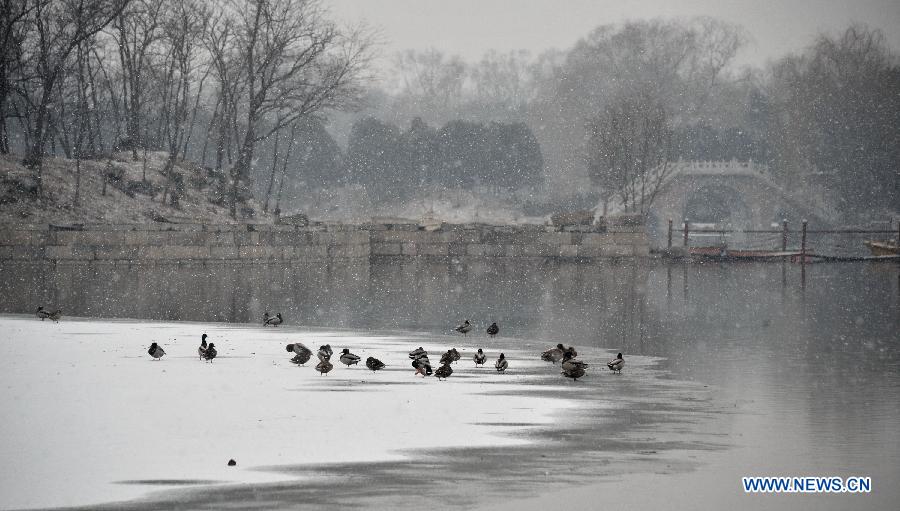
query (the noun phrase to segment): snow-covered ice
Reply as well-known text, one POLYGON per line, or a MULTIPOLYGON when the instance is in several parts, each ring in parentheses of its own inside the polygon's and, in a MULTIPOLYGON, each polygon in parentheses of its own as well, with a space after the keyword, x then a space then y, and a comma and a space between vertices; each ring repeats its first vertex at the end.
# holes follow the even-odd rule
POLYGON ((64 318, 59 324, 19 315, 0 315, 2 360, 0 364, 0 402, 5 418, 0 423, 0 460, 0 509, 98 504, 136 498, 153 491, 188 485, 274 482, 294 479, 278 471, 277 466, 399 460, 430 448, 516 445, 529 442, 525 436, 497 434, 536 424, 551 425, 574 401, 537 395, 553 387, 524 385, 529 377, 515 370, 544 364, 533 356, 505 349, 512 370, 498 375, 491 366, 498 353, 489 352, 489 363, 477 369, 470 359, 475 347, 462 339, 408 335, 389 335, 238 325, 64 318), (448 382, 414 375, 406 353, 420 345, 428 350, 435 368, 442 352, 453 345, 463 354, 448 382), (334 370, 325 377, 315 371, 315 357, 304 368, 291 364, 284 345, 298 340, 314 350, 327 342, 335 349, 334 370), (336 360, 344 346, 363 358, 374 355, 389 366, 374 374, 362 365, 348 368, 336 360), (219 356, 211 363, 200 361, 196 350, 203 332, 218 347, 219 356), (168 355, 154 362, 146 351, 152 340, 161 343, 168 355), (233 457, 238 466, 226 466, 233 457))

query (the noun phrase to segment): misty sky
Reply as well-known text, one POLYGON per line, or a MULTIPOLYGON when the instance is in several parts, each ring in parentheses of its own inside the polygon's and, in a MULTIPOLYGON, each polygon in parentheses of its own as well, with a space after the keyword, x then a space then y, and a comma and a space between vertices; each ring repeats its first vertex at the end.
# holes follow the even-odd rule
POLYGON ((704 15, 743 25, 754 39, 738 58, 740 64, 763 65, 767 59, 804 48, 819 31, 838 31, 852 22, 861 22, 884 31, 889 43, 895 50, 900 49, 900 0, 528 0, 324 0, 338 21, 349 22, 363 20, 380 29, 385 42, 384 53, 389 54, 401 49, 434 47, 473 61, 478 59, 485 50, 493 48, 500 50, 525 49, 537 54, 548 48, 567 49, 596 26, 631 19, 662 17, 689 17, 704 15))

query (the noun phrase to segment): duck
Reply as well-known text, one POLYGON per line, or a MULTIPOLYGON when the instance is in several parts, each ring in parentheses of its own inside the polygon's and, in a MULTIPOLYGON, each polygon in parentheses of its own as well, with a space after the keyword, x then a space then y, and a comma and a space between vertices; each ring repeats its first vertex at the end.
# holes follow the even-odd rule
POLYGON ((499 327, 496 322, 494 322, 488 327, 486 331, 488 335, 492 338, 496 336, 499 332, 499 327))
POLYGON ((333 364, 329 360, 325 359, 320 361, 316 366, 316 370, 320 372, 320 374, 326 374, 333 369, 333 364))
POLYGON ((209 344, 204 354, 203 358, 209 362, 211 362, 217 355, 217 351, 215 347, 214 343, 209 343, 209 344))
POLYGON ((454 347, 442 355, 440 362, 442 364, 451 364, 456 361, 458 361, 461 357, 458 351, 454 347))
POLYGON ((439 381, 447 378, 454 372, 449 363, 447 363, 438 368, 433 374, 438 377, 439 381))
POLYGON ((291 362, 301 366, 308 362, 312 355, 312 351, 300 342, 296 343, 291 343, 286 345, 286 351, 296 354, 291 360, 291 362))
POLYGON ((577 365, 568 369, 564 368, 562 369, 561 374, 568 378, 572 378, 574 382, 579 378, 585 375, 585 367, 577 365))
POLYGON ((621 373, 621 371, 624 366, 625 362, 622 353, 618 353, 617 358, 607 363, 608 368, 612 371, 617 373, 621 373))
POLYGON ((458 325, 455 329, 456 332, 463 333, 466 337, 468 332, 472 331, 472 326, 469 321, 469 320, 466 319, 462 324, 458 325))
POLYGON ((563 369, 567 369, 575 367, 587 368, 588 364, 584 362, 575 359, 571 352, 564 352, 563 356, 563 360, 561 366, 563 369))
POLYGON ((500 373, 504 372, 508 367, 508 362, 505 357, 505 356, 502 352, 495 364, 496 370, 500 373))
POLYGON ((45 310, 43 306, 39 306, 36 311, 35 313, 36 317, 42 320, 42 321, 47 318, 51 315, 51 311, 45 310))
POLYGON ((355 365, 360 361, 360 356, 350 353, 349 348, 344 348, 340 357, 339 360, 343 363, 348 366, 355 365))
POLYGON ((330 345, 326 344, 327 345, 320 346, 318 353, 317 351, 317 356, 320 361, 330 361, 331 356, 333 355, 333 351, 330 345))
POLYGON ((373 357, 368 357, 366 361, 366 367, 374 372, 384 368, 386 365, 379 360, 373 357))
POLYGON ((570 346, 564 350, 563 349, 564 353, 569 353, 569 358, 573 358, 577 357, 577 352, 574 347, 570 346))
POLYGON ((205 353, 208 348, 206 338, 207 340, 207 334, 203 333, 202 336, 201 343, 199 347, 198 348, 198 354, 201 360, 204 358, 205 353))
POLYGON ((486 362, 487 357, 486 356, 481 348, 479 348, 475 354, 474 353, 473 359, 476 365, 476 366, 481 365, 483 366, 486 362))
POLYGON ((427 351, 425 351, 421 346, 416 349, 409 352, 409 358, 415 360, 415 359, 423 356, 427 357, 427 351))
POLYGON ((563 355, 565 350, 564 346, 561 344, 557 344, 557 346, 549 349, 545 351, 541 354, 541 360, 547 361, 551 362, 555 364, 563 359, 563 355))
POLYGON ((566 377, 570 377, 574 380, 585 375, 585 370, 589 367, 587 363, 580 361, 574 359, 569 351, 563 353, 563 360, 561 366, 561 373, 566 377))
POLYGON ((164 349, 155 342, 153 342, 148 349, 148 354, 152 357, 157 360, 165 355, 164 349))
POLYGON ((264 326, 270 325, 276 327, 283 323, 283 319, 281 313, 277 313, 274 317, 264 317, 264 326))

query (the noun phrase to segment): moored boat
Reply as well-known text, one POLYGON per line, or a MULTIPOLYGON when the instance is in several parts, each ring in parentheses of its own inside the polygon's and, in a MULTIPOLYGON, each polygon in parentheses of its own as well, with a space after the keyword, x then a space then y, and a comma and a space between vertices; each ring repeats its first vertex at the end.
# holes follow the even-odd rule
POLYGON ((869 249, 874 256, 893 256, 900 255, 900 246, 897 242, 891 241, 874 241, 868 240, 863 242, 869 249))

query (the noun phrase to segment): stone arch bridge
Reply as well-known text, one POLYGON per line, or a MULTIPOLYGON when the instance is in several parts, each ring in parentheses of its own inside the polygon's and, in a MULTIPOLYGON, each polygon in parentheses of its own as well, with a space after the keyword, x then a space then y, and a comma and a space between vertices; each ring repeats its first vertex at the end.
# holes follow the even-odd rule
MULTIPOLYGON (((830 224, 831 213, 807 200, 790 193, 775 182, 766 164, 733 161, 687 161, 671 162, 653 171, 646 182, 660 182, 655 197, 650 206, 646 208, 648 233, 653 244, 658 246, 665 242, 668 219, 672 220, 676 230, 680 231, 685 220, 698 227, 740 230, 770 229, 787 219, 792 229, 798 229, 802 218, 821 226, 830 224)), ((625 213, 626 209, 617 196, 607 204, 607 214, 625 213)), ((597 216, 602 215, 602 205, 597 208, 597 216)), ((638 207, 630 207, 629 210, 641 209, 638 201, 638 207)))

